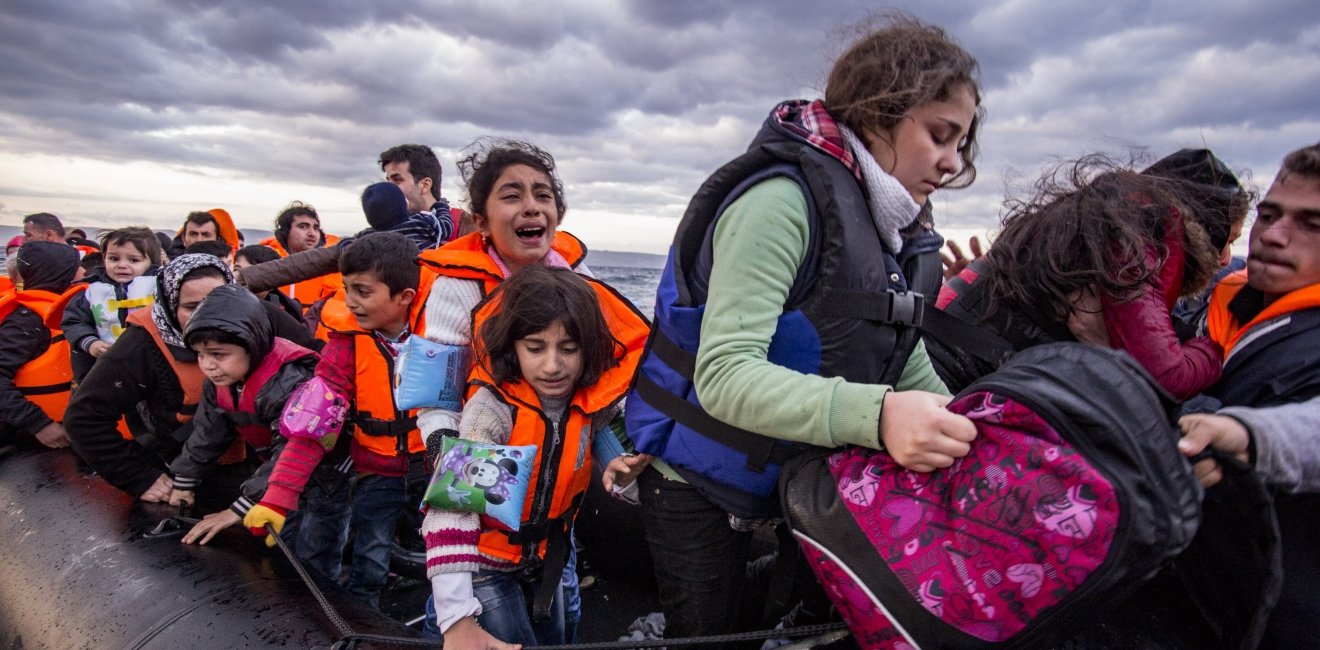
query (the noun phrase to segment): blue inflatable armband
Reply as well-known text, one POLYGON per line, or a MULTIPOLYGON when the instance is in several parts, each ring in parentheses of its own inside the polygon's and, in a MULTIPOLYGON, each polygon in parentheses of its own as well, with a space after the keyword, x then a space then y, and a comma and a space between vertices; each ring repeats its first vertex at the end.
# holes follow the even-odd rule
POLYGON ((599 471, 603 472, 612 460, 621 455, 636 453, 636 449, 626 435, 625 420, 621 410, 615 417, 592 436, 592 453, 593 463, 599 471), (624 444, 623 440, 628 440, 627 446, 624 444))
POLYGON ((394 380, 394 393, 396 405, 401 409, 426 408, 441 408, 452 411, 460 411, 466 386, 471 354, 469 346, 449 345, 438 343, 416 335, 408 337, 402 346, 396 361, 394 380))
POLYGON ((533 462, 537 449, 536 445, 518 446, 493 445, 446 436, 424 502, 433 508, 474 512, 482 516, 482 527, 515 531, 519 529, 525 500, 528 491, 533 462))

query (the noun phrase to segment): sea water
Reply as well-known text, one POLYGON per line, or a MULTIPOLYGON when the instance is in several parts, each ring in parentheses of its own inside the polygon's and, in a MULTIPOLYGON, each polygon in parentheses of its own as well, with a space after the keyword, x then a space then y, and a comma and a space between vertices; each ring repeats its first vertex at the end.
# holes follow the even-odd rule
POLYGON ((649 319, 653 318, 656 290, 662 270, 657 268, 592 266, 591 270, 598 278, 617 290, 627 298, 649 319))

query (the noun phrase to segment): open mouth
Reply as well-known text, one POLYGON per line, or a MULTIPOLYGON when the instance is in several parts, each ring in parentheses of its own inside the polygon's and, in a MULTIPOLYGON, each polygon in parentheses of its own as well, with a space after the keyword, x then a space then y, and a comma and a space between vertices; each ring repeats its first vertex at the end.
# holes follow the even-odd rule
POLYGON ((542 238, 546 231, 546 228, 542 226, 521 227, 514 231, 519 240, 527 242, 534 242, 542 238))

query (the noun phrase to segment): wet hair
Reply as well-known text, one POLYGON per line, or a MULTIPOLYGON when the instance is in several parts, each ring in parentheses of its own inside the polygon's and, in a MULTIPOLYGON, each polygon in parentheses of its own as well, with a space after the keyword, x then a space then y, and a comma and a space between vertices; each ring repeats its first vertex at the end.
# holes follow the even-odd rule
MULTIPOLYGON (((299 201, 293 201, 278 215, 274 223, 274 236, 281 246, 288 247, 287 239, 296 216, 311 216, 320 227, 319 215, 312 205, 299 201)), ((322 230, 319 244, 325 242, 325 235, 322 230)))
POLYGON ((623 347, 612 335, 601 311, 595 292, 584 279, 571 270, 532 264, 520 269, 498 287, 491 299, 498 299, 497 311, 486 318, 479 330, 478 362, 486 364, 495 380, 502 382, 520 381, 522 377, 515 346, 516 341, 545 330, 557 322, 561 323, 569 337, 578 343, 582 361, 582 373, 576 384, 578 388, 594 384, 606 370, 616 366, 623 353, 623 347))
POLYGON ((102 250, 107 250, 110 245, 120 246, 131 245, 153 265, 159 264, 161 257, 161 247, 160 242, 155 233, 146 227, 132 226, 101 232, 98 237, 102 250))
POLYGON ((507 167, 521 164, 546 174, 552 188, 558 213, 557 220, 561 222, 567 209, 563 185, 555 173, 555 162, 551 154, 530 143, 512 140, 492 139, 481 139, 465 148, 466 156, 459 160, 457 164, 468 193, 469 211, 475 215, 486 215, 485 206, 499 177, 507 167))
POLYGON ((420 283, 420 268, 416 261, 418 246, 405 236, 394 232, 376 232, 359 237, 339 255, 339 270, 341 274, 369 273, 388 287, 391 297, 406 289, 417 289, 420 283))
POLYGON ((254 265, 276 260, 280 258, 279 253, 269 246, 257 244, 240 248, 235 254, 235 259, 241 257, 247 260, 249 264, 254 265))
POLYGON ((100 252, 86 253, 79 261, 79 265, 88 275, 96 272, 100 269, 104 268, 104 255, 100 252))
POLYGON ((432 180, 430 191, 434 200, 439 200, 442 177, 442 169, 439 161, 430 147, 416 144, 403 144, 388 149, 380 154, 378 162, 383 172, 388 164, 399 162, 408 162, 408 170, 416 183, 425 177, 432 180))
POLYGON ((948 100, 962 87, 971 92, 977 111, 959 149, 962 168, 945 186, 955 188, 970 185, 977 175, 974 161, 978 153, 977 132, 985 111, 981 108, 978 62, 939 27, 925 23, 906 13, 890 12, 870 18, 853 28, 859 35, 835 62, 827 78, 824 99, 825 107, 835 119, 846 125, 865 141, 875 132, 890 133, 913 110, 928 103, 948 100))
POLYGON ((25 216, 23 220, 23 224, 32 223, 41 231, 55 231, 60 238, 65 237, 65 229, 60 219, 54 214, 42 212, 43 213, 36 213, 25 216))
POLYGON ((1288 154, 1283 161, 1279 175, 1280 181, 1294 174, 1313 181, 1320 180, 1320 142, 1297 150, 1288 154))
POLYGON ((194 329, 190 329, 185 333, 184 340, 185 345, 190 348, 208 343, 231 344, 238 346, 251 356, 252 351, 248 349, 248 343, 234 333, 216 327, 202 327, 194 329))
POLYGON ((217 234, 218 239, 220 235, 220 224, 217 218, 208 212, 202 211, 195 211, 188 214, 185 219, 185 230, 187 224, 191 223, 197 226, 203 226, 208 223, 215 223, 217 234))
POLYGON ((192 253, 198 253, 211 255, 223 260, 227 258, 234 250, 222 239, 216 239, 214 240, 205 240, 196 242, 186 247, 185 254, 192 253))
MULTIPOLYGON (((1057 164, 1037 181, 1033 197, 1025 200, 1009 199, 1001 229, 988 256, 992 270, 987 279, 988 316, 1005 307, 1010 310, 1031 307, 1061 321, 1074 311, 1073 300, 1092 288, 1118 302, 1133 299, 1153 284, 1169 255, 1164 234, 1174 218, 1180 220, 1185 258, 1182 295, 1190 295, 1205 287, 1218 269, 1218 253, 1194 211, 1200 189, 1193 183, 1139 173, 1100 154, 1057 164), (1147 251, 1153 247, 1159 255, 1154 265, 1147 258, 1147 251)), ((1228 219, 1224 212, 1215 212, 1211 218, 1228 219)))

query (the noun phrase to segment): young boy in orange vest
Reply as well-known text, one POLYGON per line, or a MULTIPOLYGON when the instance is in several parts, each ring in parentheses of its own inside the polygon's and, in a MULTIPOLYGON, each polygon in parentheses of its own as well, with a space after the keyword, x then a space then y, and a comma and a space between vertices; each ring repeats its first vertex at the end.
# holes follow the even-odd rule
POLYGON ((264 535, 266 523, 280 530, 288 513, 302 505, 295 548, 301 559, 332 580, 338 580, 350 522, 354 535, 353 552, 345 585, 350 592, 376 607, 387 576, 398 518, 417 508, 417 499, 409 497, 411 485, 421 488, 427 478, 423 465, 425 446, 416 425, 416 412, 397 409, 392 390, 394 360, 407 337, 424 334, 423 307, 434 275, 423 273, 414 260, 419 249, 408 238, 394 233, 377 233, 364 236, 341 254, 339 266, 346 292, 345 303, 328 302, 321 319, 331 335, 314 374, 328 390, 352 404, 351 414, 343 426, 343 434, 350 435, 349 451, 356 474, 350 485, 328 487, 308 479, 331 445, 315 438, 292 435, 270 477, 263 499, 247 513, 243 523, 259 535, 264 535))
POLYGON ((0 443, 32 435, 45 446, 55 448, 66 447, 70 444, 61 423, 70 395, 72 376, 68 346, 60 329, 52 329, 47 323, 60 321, 58 311, 66 300, 62 294, 68 289, 78 270, 78 252, 64 243, 30 241, 18 250, 16 267, 24 289, 0 298, 0 368, 0 443))

